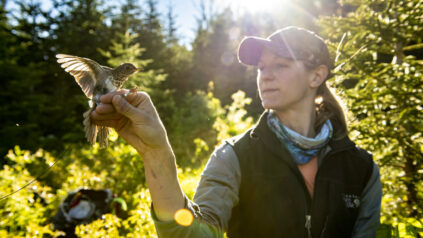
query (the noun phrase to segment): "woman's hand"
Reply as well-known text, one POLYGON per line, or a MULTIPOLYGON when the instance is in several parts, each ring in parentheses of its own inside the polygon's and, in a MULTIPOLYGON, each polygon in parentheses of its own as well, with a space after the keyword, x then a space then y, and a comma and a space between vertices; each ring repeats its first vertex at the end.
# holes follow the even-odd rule
POLYGON ((97 106, 95 111, 91 114, 91 118, 94 124, 101 126, 105 126, 114 128, 120 136, 135 148, 142 156, 147 153, 166 149, 170 146, 168 141, 166 131, 152 102, 149 96, 144 91, 132 92, 125 97, 124 94, 126 90, 122 90, 105 94, 100 98, 101 104, 97 106))
POLYGON ((171 147, 167 137, 166 131, 150 98, 145 92, 133 92, 124 98, 125 91, 119 91, 106 94, 100 98, 101 103, 91 115, 92 122, 97 125, 111 127, 115 129, 119 135, 135 148, 142 157, 143 156, 146 179, 157 216, 160 220, 167 221, 173 220, 173 214, 178 210, 184 207, 184 194, 178 180, 176 166, 176 161, 171 147))

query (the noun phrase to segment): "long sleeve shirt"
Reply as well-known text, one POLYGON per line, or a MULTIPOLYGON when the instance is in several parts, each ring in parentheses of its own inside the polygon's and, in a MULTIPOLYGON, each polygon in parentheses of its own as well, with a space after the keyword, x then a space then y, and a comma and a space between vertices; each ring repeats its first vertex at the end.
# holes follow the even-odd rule
MULTIPOLYGON (((154 212, 154 207, 151 208, 151 214, 154 221, 158 236, 163 238, 172 237, 190 238, 188 237, 220 238, 228 228, 228 224, 231 217, 232 208, 238 204, 239 199, 238 194, 241 181, 241 171, 237 156, 232 147, 228 144, 223 144, 215 150, 202 172, 200 181, 195 195, 193 201, 185 197, 185 208, 189 209, 194 215, 194 221, 192 225, 188 227, 181 226, 173 220, 167 221, 162 221, 158 220, 154 212)), ((362 194, 361 199, 359 214, 354 227, 352 237, 356 238, 363 237, 375 237, 377 227, 380 220, 380 210, 382 191, 382 186, 380 180, 379 170, 376 164, 374 164, 372 174, 362 194)), ((317 159, 317 161, 319 167, 324 156, 329 152, 330 148, 328 146, 322 150, 317 159)), ((306 180, 311 176, 304 174, 304 169, 299 168, 306 180)))

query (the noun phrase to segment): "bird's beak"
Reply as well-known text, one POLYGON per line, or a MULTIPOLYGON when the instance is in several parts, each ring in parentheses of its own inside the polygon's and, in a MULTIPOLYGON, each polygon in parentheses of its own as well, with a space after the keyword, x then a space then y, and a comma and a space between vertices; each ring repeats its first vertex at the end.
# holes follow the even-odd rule
POLYGON ((141 68, 137 68, 135 71, 138 72, 143 70, 141 68))

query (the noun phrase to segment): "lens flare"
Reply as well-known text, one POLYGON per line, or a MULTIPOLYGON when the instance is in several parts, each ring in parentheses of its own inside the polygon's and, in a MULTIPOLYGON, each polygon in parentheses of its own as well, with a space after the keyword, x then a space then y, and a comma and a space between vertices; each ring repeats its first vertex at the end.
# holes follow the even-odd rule
POLYGON ((177 223, 182 226, 190 226, 192 223, 194 219, 193 214, 187 209, 180 209, 176 211, 174 215, 174 219, 176 222, 177 223))
POLYGON ((230 52, 227 51, 225 52, 221 55, 221 61, 224 65, 228 66, 232 64, 234 60, 235 56, 230 52))
MULTIPOLYGON (((261 1, 253 0, 233 0, 229 2, 232 8, 233 9, 237 9, 242 11, 255 12, 260 12, 273 10, 276 8, 274 7, 279 7, 284 4, 285 4, 285 0, 259 0, 261 1)), ((222 2, 227 2, 225 1, 219 1, 222 2)))

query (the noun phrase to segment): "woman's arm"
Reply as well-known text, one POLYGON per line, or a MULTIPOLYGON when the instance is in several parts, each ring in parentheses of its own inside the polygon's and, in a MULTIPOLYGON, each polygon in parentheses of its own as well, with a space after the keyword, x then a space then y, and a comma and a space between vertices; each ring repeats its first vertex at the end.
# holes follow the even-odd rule
POLYGON ((231 217, 232 209, 239 201, 238 193, 241 179, 241 173, 238 160, 235 153, 229 144, 224 144, 215 150, 202 173, 200 181, 194 198, 194 202, 186 199, 186 208, 190 210, 194 216, 194 221, 192 225, 188 227, 179 226, 175 221, 161 221, 155 216, 154 209, 152 209, 152 215, 159 237, 172 237, 185 238, 192 237, 219 238, 223 237, 223 233, 228 229, 228 224, 231 217))
POLYGON ((175 157, 169 142, 166 131, 150 98, 145 92, 134 92, 123 98, 124 90, 107 94, 100 98, 102 104, 98 105, 96 109, 91 116, 94 123, 100 126, 106 126, 114 128, 120 136, 135 148, 144 160, 145 173, 148 186, 157 216, 161 220, 172 220, 175 212, 184 207, 184 195, 178 180, 175 157))
POLYGON ((177 177, 175 158, 164 127, 150 99, 147 94, 140 92, 130 94, 123 100, 124 91, 107 94, 101 98, 102 104, 98 106, 91 116, 95 124, 114 128, 119 134, 124 139, 136 149, 143 158, 147 183, 152 199, 152 213, 157 232, 160 237, 223 237, 223 233, 227 228, 233 206, 238 203, 238 191, 241 177, 238 159, 231 146, 226 144, 220 147, 213 153, 204 170, 193 202, 188 200, 182 190, 177 177), (185 227, 178 225, 173 218, 173 214, 178 210, 184 207, 192 211, 195 219, 191 226, 185 227))
POLYGON ((360 208, 356 223, 355 224, 352 237, 354 238, 369 237, 376 237, 376 230, 380 223, 380 212, 382 193, 382 185, 380 181, 380 177, 378 165, 374 164, 372 174, 364 190, 362 195, 360 208))

